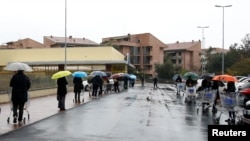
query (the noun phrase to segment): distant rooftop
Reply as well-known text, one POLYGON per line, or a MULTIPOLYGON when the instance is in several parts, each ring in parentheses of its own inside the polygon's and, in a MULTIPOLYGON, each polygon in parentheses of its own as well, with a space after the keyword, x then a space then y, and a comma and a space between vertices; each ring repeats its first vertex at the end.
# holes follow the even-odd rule
POLYGON ((177 41, 176 43, 170 43, 165 45, 169 46, 163 50, 186 50, 191 47, 192 47, 197 44, 201 42, 200 41, 196 41, 186 42, 181 42, 177 41))
MULTIPOLYGON (((83 37, 84 38, 75 38, 71 36, 67 37, 66 40, 67 44, 83 45, 91 46, 95 45, 93 46, 99 45, 99 44, 93 41, 83 37)), ((46 38, 50 40, 56 44, 64 44, 65 42, 65 37, 58 37, 54 36, 50 35, 52 36, 44 36, 44 38, 46 38)))

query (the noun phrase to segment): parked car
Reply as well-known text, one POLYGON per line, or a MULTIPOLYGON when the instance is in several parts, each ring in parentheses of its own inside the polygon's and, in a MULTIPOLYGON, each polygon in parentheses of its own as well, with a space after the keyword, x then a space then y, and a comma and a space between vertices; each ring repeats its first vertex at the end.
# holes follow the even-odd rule
MULTIPOLYGON (((244 84, 250 82, 250 78, 248 77, 244 78, 243 78, 239 80, 239 81, 235 83, 236 88, 236 92, 238 92, 244 84)), ((245 87, 245 86, 244 85, 244 87, 245 87)))
POLYGON ((250 81, 248 81, 245 83, 240 87, 239 86, 238 93, 238 98, 239 106, 243 106, 244 102, 243 103, 245 96, 244 97, 245 93, 245 92, 249 91, 250 87, 250 81))

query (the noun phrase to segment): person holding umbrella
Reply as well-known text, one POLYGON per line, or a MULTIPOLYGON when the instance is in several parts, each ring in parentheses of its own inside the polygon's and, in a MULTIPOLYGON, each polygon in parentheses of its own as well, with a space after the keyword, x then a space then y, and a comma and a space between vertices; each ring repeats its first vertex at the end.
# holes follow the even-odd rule
POLYGON ((70 76, 68 75, 73 74, 69 71, 65 70, 66 71, 61 71, 57 72, 52 75, 51 79, 53 79, 57 80, 57 93, 58 107, 60 110, 61 111, 67 110, 65 108, 65 100, 67 92, 67 87, 66 87, 68 84, 66 77, 66 76, 70 76))
POLYGON ((12 87, 12 93, 11 100, 13 104, 13 123, 16 123, 18 119, 18 122, 21 123, 23 119, 23 114, 25 102, 27 102, 28 98, 28 90, 30 89, 31 83, 29 77, 24 74, 23 70, 18 70, 13 76, 10 81, 10 87, 12 87), (18 112, 19 109, 19 114, 18 112))
POLYGON ((57 87, 58 85, 57 89, 57 93, 58 107, 60 110, 61 111, 67 110, 65 108, 65 102, 67 91, 67 87, 66 87, 68 84, 66 77, 60 77, 62 78, 58 78, 57 81, 57 87))
POLYGON ((186 81, 186 86, 188 87, 192 87, 196 84, 195 83, 194 81, 191 77, 190 75, 186 81))
POLYGON ((80 98, 80 94, 81 92, 84 88, 82 82, 82 78, 80 77, 74 77, 73 79, 74 87, 75 99, 75 103, 81 103, 80 98))

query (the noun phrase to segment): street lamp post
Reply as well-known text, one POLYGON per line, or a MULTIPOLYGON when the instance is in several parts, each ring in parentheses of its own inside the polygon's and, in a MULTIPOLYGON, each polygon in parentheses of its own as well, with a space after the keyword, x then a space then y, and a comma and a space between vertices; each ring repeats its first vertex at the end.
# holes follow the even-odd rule
MULTIPOLYGON (((197 28, 201 28, 202 30, 202 49, 205 49, 205 43, 204 30, 205 28, 209 28, 209 26, 197 26, 197 28)), ((202 69, 202 74, 206 73, 205 72, 205 64, 206 66, 205 57, 204 59, 205 55, 204 57, 205 54, 201 54, 204 55, 201 57, 202 69)))
POLYGON ((223 12, 222 17, 223 15, 222 20, 222 74, 224 74, 224 8, 226 7, 230 7, 233 5, 222 5, 224 6, 220 5, 215 5, 215 7, 217 7, 222 8, 223 12))
POLYGON ((65 52, 65 59, 64 70, 67 70, 67 0, 65 0, 65 46, 64 44, 65 52))

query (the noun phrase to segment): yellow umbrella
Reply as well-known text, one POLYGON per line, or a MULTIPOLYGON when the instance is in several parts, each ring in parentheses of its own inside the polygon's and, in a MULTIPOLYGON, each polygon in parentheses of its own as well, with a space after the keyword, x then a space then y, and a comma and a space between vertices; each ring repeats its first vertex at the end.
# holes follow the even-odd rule
POLYGON ((71 75, 72 73, 69 71, 60 71, 52 75, 51 79, 56 79, 60 78, 71 75))

